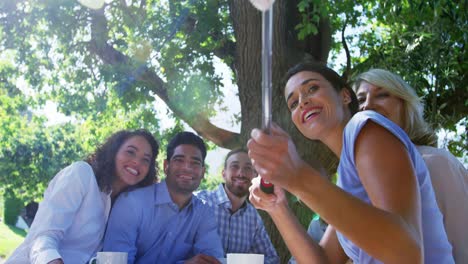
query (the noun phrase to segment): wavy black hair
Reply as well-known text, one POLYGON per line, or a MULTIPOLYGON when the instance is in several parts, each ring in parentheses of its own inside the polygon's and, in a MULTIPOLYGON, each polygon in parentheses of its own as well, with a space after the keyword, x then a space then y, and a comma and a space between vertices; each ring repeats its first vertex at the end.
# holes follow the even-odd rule
POLYGON ((94 172, 100 190, 107 193, 110 193, 112 189, 112 184, 116 178, 116 169, 115 158, 120 147, 129 139, 136 136, 140 136, 146 139, 150 145, 152 150, 149 169, 148 173, 143 180, 136 185, 138 187, 148 186, 157 181, 158 177, 158 170, 156 164, 156 160, 159 150, 159 144, 152 134, 146 130, 142 129, 136 130, 122 130, 117 132, 112 135, 100 146, 96 150, 93 154, 89 155, 86 160, 91 166, 94 172))
POLYGON ((201 152, 203 160, 202 159, 202 163, 204 166, 204 161, 206 157, 207 152, 205 144, 202 138, 191 132, 180 132, 177 134, 172 138, 167 146, 167 151, 166 149, 167 157, 166 156, 167 161, 169 161, 173 155, 176 147, 183 144, 192 145, 198 148, 201 152))

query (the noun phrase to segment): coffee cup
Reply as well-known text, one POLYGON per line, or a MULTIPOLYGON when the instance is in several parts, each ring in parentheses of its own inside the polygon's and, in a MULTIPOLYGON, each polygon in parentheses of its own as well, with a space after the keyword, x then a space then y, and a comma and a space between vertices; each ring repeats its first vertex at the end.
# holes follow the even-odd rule
POLYGON ((228 253, 227 256, 227 264, 247 264, 245 263, 252 264, 264 264, 264 255, 262 254, 257 254, 237 253, 228 253))
POLYGON ((88 262, 91 264, 127 264, 128 255, 127 252, 98 252, 96 257, 94 257, 88 262))

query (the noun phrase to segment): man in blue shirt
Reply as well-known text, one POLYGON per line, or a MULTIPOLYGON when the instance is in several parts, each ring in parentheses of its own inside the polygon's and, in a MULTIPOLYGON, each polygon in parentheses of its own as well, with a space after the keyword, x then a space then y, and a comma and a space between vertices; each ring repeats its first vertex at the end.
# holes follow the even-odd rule
POLYGON ((164 163, 165 181, 127 193, 123 193, 116 201, 112 209, 104 241, 104 251, 113 251, 128 252, 128 264, 139 263, 143 264, 150 263, 170 264, 175 263, 219 263, 218 258, 223 258, 223 251, 212 209, 192 194, 197 189, 205 171, 204 160, 206 156, 206 148, 202 139, 190 132, 181 132, 176 135, 167 146, 167 157, 164 163))
POLYGON ((206 201, 214 209, 218 226, 218 231, 221 237, 225 255, 226 253, 253 253, 265 255, 265 264, 275 264, 279 263, 279 258, 272 244, 263 224, 262 220, 257 211, 247 200, 252 179, 257 176, 246 150, 240 149, 235 149, 227 154, 222 174, 225 184, 220 184, 218 188, 213 191, 202 191, 195 194, 200 198, 206 201))

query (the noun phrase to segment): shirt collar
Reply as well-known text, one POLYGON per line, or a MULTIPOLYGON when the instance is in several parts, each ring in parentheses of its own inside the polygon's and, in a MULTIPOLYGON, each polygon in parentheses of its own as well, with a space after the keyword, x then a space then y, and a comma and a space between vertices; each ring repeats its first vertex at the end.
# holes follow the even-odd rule
POLYGON ((155 184, 154 200, 155 204, 159 205, 160 204, 172 203, 172 200, 168 191, 167 185, 165 180, 164 180, 159 183, 155 184))
MULTIPOLYGON (((155 184, 154 201, 155 205, 168 204, 175 204, 172 200, 168 190, 167 184, 165 180, 164 180, 159 183, 155 184)), ((192 205, 194 200, 193 197, 194 197, 192 194, 189 204, 183 208, 187 208, 192 205)))
POLYGON ((218 188, 214 191, 216 195, 215 194, 216 199, 216 203, 219 205, 225 203, 229 203, 230 206, 231 204, 231 203, 224 188, 224 184, 220 183, 222 184, 219 184, 218 188))
MULTIPOLYGON (((232 204, 228 196, 227 195, 225 188, 225 184, 221 183, 215 191, 216 195, 215 194, 216 198, 217 205, 223 205, 223 203, 225 208, 231 209, 232 208, 232 204)), ((244 202, 238 211, 244 211, 247 206, 247 201, 244 201, 244 202)))

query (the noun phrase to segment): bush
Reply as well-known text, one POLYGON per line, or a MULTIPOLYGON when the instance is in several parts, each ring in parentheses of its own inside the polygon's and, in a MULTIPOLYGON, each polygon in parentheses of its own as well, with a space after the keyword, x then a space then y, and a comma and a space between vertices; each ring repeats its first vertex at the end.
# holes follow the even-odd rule
POLYGON ((5 194, 4 199, 4 220, 6 224, 15 226, 18 217, 23 206, 23 204, 21 200, 10 194, 5 194))

